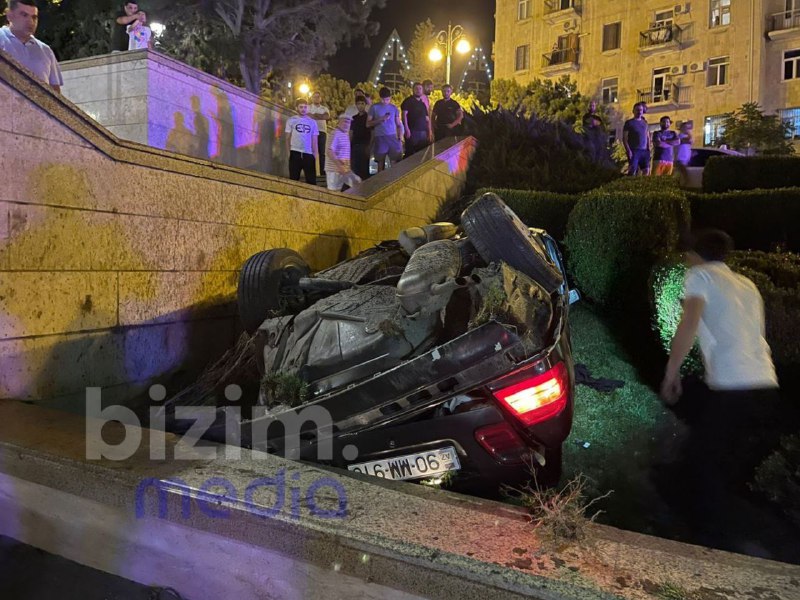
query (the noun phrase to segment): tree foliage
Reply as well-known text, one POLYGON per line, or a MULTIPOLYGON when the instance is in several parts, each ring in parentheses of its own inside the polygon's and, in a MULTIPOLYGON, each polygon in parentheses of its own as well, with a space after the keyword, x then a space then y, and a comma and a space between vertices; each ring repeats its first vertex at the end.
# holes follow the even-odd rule
MULTIPOLYGON (((521 112, 548 121, 560 121, 573 125, 580 124, 581 118, 587 108, 590 99, 582 95, 578 90, 576 82, 572 81, 567 74, 556 81, 536 79, 524 86, 513 80, 495 79, 491 86, 492 105, 514 112, 521 112)), ((604 108, 599 107, 602 115, 604 108)))
POLYGON ((208 7, 175 4, 165 20, 165 32, 159 40, 158 50, 176 58, 189 65, 237 85, 243 85, 238 59, 238 45, 225 26, 208 7))
POLYGON ((51 46, 58 59, 62 61, 108 53, 110 50, 112 22, 116 4, 113 0, 63 0, 59 2, 44 2, 40 4, 40 22, 36 36, 51 46))
POLYGON ((238 59, 243 82, 250 92, 259 93, 264 79, 274 72, 314 74, 326 66, 326 57, 334 54, 339 46, 362 35, 366 41, 366 36, 377 32, 377 24, 368 20, 371 9, 385 5, 385 0, 214 0, 213 5, 215 11, 237 43, 239 52, 238 59))
POLYGON ((435 26, 431 20, 427 20, 419 23, 415 26, 414 35, 408 49, 407 56, 409 63, 409 68, 406 72, 406 79, 411 82, 420 82, 429 79, 436 84, 444 83, 445 73, 444 59, 436 63, 432 62, 427 55, 436 44, 435 40, 437 31, 435 26))
POLYGON ((794 148, 789 138, 794 129, 792 124, 782 120, 776 115, 765 115, 756 102, 744 103, 739 109, 731 113, 727 113, 722 124, 724 131, 719 140, 720 143, 748 154, 765 154, 769 155, 794 154, 794 148))

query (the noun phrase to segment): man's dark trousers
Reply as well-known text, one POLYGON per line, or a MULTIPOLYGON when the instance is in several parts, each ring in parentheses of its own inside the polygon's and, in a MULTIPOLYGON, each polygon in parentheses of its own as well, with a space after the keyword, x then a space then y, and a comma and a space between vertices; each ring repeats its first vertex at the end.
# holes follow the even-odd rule
POLYGON ((304 172, 306 182, 316 186, 316 167, 314 155, 291 150, 289 160, 289 167, 290 179, 299 181, 301 172, 304 172))
POLYGON ((318 137, 319 168, 321 177, 325 177, 325 156, 327 136, 325 132, 320 131, 318 137))
POLYGON ((413 131, 412 129, 410 137, 406 139, 405 156, 406 158, 416 152, 424 148, 429 145, 427 130, 413 131))

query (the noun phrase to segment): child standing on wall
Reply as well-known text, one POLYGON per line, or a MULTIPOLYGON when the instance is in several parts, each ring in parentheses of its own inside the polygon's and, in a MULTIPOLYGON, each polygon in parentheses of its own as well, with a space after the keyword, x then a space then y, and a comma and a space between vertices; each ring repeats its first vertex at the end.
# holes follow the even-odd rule
POLYGON ((149 49, 153 49, 153 44, 152 31, 146 24, 146 18, 145 13, 139 12, 139 18, 131 23, 126 30, 129 36, 129 43, 128 50, 149 49))

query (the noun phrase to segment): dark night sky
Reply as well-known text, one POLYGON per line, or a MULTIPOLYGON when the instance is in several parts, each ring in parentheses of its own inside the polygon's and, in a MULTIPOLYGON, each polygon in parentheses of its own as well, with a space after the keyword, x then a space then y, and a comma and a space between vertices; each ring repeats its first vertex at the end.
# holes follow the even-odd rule
POLYGON ((388 0, 384 9, 372 11, 371 19, 380 22, 380 31, 374 38, 370 38, 370 48, 364 48, 361 40, 354 41, 352 47, 342 49, 329 60, 328 72, 337 77, 356 83, 366 80, 375 57, 392 30, 396 28, 406 46, 411 43, 414 27, 418 23, 430 18, 439 29, 446 28, 448 19, 464 27, 470 40, 474 45, 476 33, 488 55, 491 51, 491 43, 494 38, 494 18, 495 2, 491 0, 457 0, 448 2, 429 0, 388 0))

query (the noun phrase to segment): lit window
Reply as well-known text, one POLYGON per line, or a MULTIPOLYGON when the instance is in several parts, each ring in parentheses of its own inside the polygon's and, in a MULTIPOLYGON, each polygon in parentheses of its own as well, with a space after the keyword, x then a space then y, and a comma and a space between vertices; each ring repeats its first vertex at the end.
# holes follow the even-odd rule
POLYGON ((778 116, 783 122, 787 122, 795 128, 787 133, 787 138, 792 139, 800 139, 800 107, 782 109, 778 111, 778 116))
POLYGON ((726 56, 711 59, 708 61, 707 84, 708 87, 725 85, 728 81, 728 74, 730 63, 730 58, 726 56))
POLYGON ((708 116, 704 118, 704 146, 712 146, 716 145, 718 140, 724 133, 723 123, 727 116, 727 115, 708 116))
POLYGON ((729 25, 731 21, 731 0, 710 0, 710 14, 709 27, 712 28, 729 25))
POLYGON ((530 59, 530 45, 524 45, 516 47, 515 62, 515 70, 520 71, 529 69, 530 59))
POLYGON ((614 77, 601 80, 601 95, 603 104, 609 104, 618 102, 618 78, 614 77))
POLYGON ((789 50, 784 52, 784 57, 783 62, 784 70, 783 79, 786 80, 796 79, 800 78, 800 49, 796 49, 794 50, 789 50))
POLYGON ((617 23, 605 24, 603 27, 602 51, 607 51, 621 48, 621 22, 615 22, 617 23))
POLYGON ((517 16, 518 20, 524 20, 529 18, 530 16, 531 0, 518 0, 518 14, 517 16))

